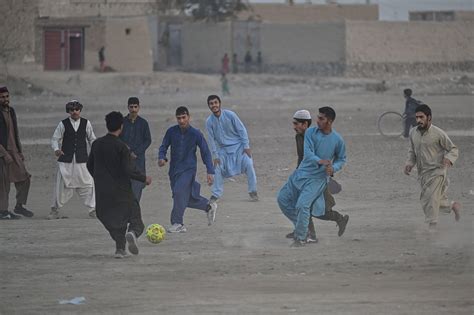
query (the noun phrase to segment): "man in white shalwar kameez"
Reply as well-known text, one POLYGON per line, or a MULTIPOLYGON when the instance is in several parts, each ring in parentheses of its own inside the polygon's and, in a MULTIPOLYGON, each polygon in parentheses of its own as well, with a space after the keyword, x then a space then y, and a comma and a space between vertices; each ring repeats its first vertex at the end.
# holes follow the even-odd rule
POLYGON ((88 156, 87 149, 96 138, 91 123, 86 119, 80 117, 83 106, 79 102, 74 100, 66 104, 66 111, 71 115, 59 123, 52 137, 51 144, 56 156, 58 157, 58 169, 55 188, 53 195, 53 202, 48 219, 55 219, 64 218, 59 215, 59 209, 63 207, 70 199, 75 191, 83 201, 89 212, 89 217, 95 217, 95 199, 94 182, 92 177, 87 169, 86 164, 88 156))
POLYGON ((416 165, 422 190, 420 198, 425 217, 425 222, 429 224, 430 229, 435 228, 438 221, 438 215, 440 210, 444 213, 454 212, 455 220, 459 222, 461 205, 459 202, 453 201, 448 199, 447 194, 448 183, 447 170, 454 164, 457 159, 459 154, 458 149, 448 136, 443 130, 432 124, 432 115, 431 110, 427 104, 421 104, 416 109, 416 118, 417 126, 411 129, 409 135, 409 144, 408 157, 404 171, 406 175, 409 175, 413 167, 416 165))

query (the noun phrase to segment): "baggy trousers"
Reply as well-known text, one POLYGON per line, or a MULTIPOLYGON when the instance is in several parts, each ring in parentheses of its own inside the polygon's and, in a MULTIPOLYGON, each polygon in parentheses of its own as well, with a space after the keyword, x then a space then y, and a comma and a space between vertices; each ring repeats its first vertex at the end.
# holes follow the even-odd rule
MULTIPOLYGON (((248 155, 244 153, 241 162, 241 174, 246 174, 247 178, 248 188, 248 192, 257 192, 257 180, 252 158, 251 159, 248 155)), ((221 167, 221 165, 216 166, 215 168, 214 183, 211 189, 212 195, 218 198, 222 197, 224 189, 224 172, 221 167)))
MULTIPOLYGON (((7 167, 4 162, 2 158, 0 158, 0 211, 7 211, 9 207, 9 197, 11 182, 10 184, 7 171, 7 167)), ((16 190, 16 200, 17 204, 22 204, 22 205, 26 204, 30 186, 30 180, 29 176, 26 180, 19 182, 14 183, 16 190)))
POLYGON ((132 211, 127 225, 120 228, 107 228, 108 231, 113 240, 116 242, 116 249, 120 249, 124 250, 126 243, 125 235, 127 231, 133 231, 137 238, 143 233, 144 229, 144 224, 142 220, 140 207, 133 207, 132 211))
POLYGON ((195 171, 188 171, 175 176, 170 180, 173 197, 173 208, 171 212, 171 224, 183 224, 183 218, 186 207, 207 211, 209 201, 207 198, 200 196, 200 184, 195 181, 195 171))
POLYGON ((446 174, 440 175, 432 176, 426 175, 421 177, 420 181, 422 189, 420 199, 425 216, 425 222, 430 223, 437 223, 440 210, 444 213, 451 213, 451 203, 448 199, 447 194, 448 182, 449 182, 446 174))

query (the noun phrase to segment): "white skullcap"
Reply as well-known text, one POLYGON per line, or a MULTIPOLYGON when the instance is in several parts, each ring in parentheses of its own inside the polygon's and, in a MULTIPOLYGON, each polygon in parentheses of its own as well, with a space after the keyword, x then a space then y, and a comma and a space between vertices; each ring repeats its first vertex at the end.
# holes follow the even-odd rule
POLYGON ((299 110, 297 111, 296 111, 293 117, 293 118, 298 119, 311 120, 311 116, 309 111, 307 110, 299 110))

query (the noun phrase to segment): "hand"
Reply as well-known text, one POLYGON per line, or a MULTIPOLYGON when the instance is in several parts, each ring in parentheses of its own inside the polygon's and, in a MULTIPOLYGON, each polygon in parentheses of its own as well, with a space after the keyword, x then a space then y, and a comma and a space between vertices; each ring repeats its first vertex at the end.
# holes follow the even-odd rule
POLYGON ((443 160, 443 164, 446 168, 450 168, 452 166, 452 162, 448 159, 444 158, 443 160))
POLYGON ((331 164, 327 164, 329 165, 326 165, 325 170, 326 168, 326 174, 329 176, 333 176, 334 174, 334 170, 332 165, 331 164))
POLYGON ((220 162, 219 158, 215 158, 213 161, 214 167, 218 167, 216 166, 220 164, 220 162))
POLYGON ((4 160, 6 164, 10 164, 14 161, 10 154, 6 153, 6 155, 4 155, 4 160))
POLYGON ((64 155, 64 152, 61 150, 59 149, 55 151, 55 153, 56 157, 60 157, 60 156, 64 155))
POLYGON ((214 176, 211 174, 207 174, 207 180, 208 186, 211 186, 213 184, 214 180, 214 176))
POLYGON ((410 175, 410 173, 412 170, 413 166, 411 165, 405 165, 404 172, 406 175, 410 175))
POLYGON ((166 164, 166 160, 160 159, 158 162, 158 166, 161 167, 162 167, 166 164))
POLYGON ((147 186, 151 184, 152 182, 152 178, 150 176, 146 176, 146 180, 145 183, 147 186))
POLYGON ((251 154, 251 150, 249 147, 248 149, 244 149, 244 153, 248 155, 248 157, 252 158, 250 157, 252 157, 251 154))
POLYGON ((329 160, 319 160, 318 163, 319 165, 323 165, 327 166, 332 164, 333 163, 329 160))

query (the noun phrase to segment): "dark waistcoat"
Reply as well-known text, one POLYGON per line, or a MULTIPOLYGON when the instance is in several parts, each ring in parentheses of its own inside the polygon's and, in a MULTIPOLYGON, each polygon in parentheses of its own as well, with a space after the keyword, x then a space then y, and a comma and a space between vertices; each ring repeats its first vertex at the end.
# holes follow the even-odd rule
POLYGON ((87 119, 80 118, 80 123, 79 127, 77 131, 75 131, 69 118, 62 120, 65 130, 62 141, 62 145, 61 149, 64 153, 64 155, 61 155, 58 159, 59 162, 71 163, 75 153, 76 163, 86 163, 88 158, 87 151, 86 133, 87 119))

